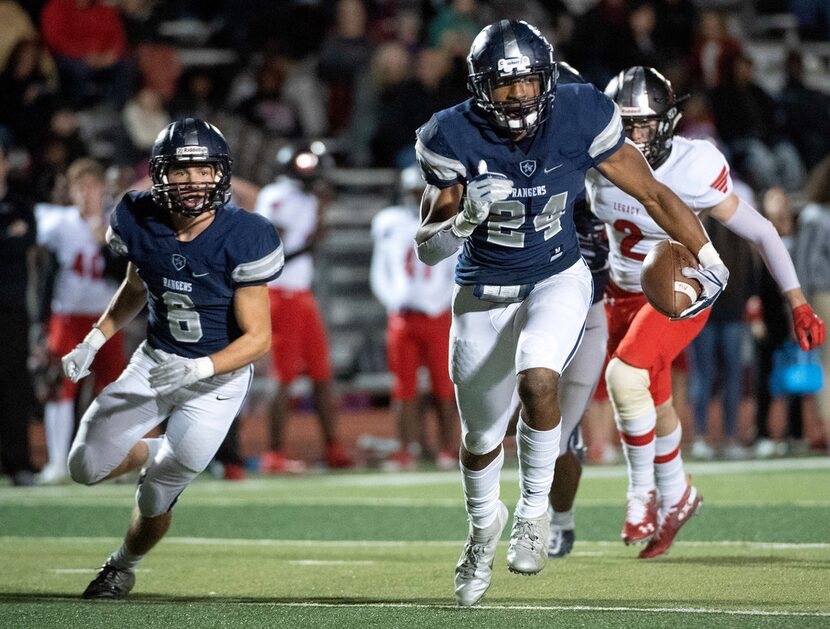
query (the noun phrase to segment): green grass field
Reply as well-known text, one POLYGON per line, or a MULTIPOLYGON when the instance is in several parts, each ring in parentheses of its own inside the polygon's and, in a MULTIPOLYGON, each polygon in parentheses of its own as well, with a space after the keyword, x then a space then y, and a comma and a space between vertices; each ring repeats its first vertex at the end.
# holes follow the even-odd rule
MULTIPOLYGON (((118 546, 131 510, 134 488, 129 485, 19 489, 0 487, 0 627, 107 627, 476 627, 830 627, 830 458, 688 466, 705 498, 703 510, 683 530, 669 556, 648 562, 636 559, 636 550, 618 542, 626 483, 622 467, 587 468, 577 503, 577 545, 568 559, 550 562, 542 574, 529 578, 508 573, 505 560, 506 542, 499 547, 492 586, 477 609, 455 609, 452 597, 453 568, 467 533, 458 473, 425 472, 408 474, 347 473, 289 478, 254 478, 239 484, 200 479, 181 498, 169 536, 141 564, 135 589, 127 602, 85 602, 77 598, 106 556, 118 546)), ((518 493, 515 468, 505 471, 501 495, 512 508, 518 493)))

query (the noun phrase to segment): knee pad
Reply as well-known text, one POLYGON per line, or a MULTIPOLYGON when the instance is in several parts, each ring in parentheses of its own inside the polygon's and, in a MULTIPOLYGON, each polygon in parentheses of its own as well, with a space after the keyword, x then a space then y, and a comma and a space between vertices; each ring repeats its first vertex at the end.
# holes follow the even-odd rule
POLYGON ((650 382, 650 377, 647 370, 630 366, 615 356, 608 364, 605 374, 607 391, 615 413, 623 421, 637 419, 646 414, 654 412, 654 404, 649 390, 650 382))
POLYGON ((184 466, 171 457, 167 457, 151 466, 137 488, 136 495, 136 501, 140 514, 145 517, 156 517, 165 513, 172 508, 179 496, 199 473, 184 466))
POLYGON ((501 444, 504 439, 504 433, 495 427, 489 430, 469 431, 465 432, 462 436, 462 441, 465 449, 472 454, 477 455, 483 455, 493 451, 501 444))
POLYGON ((90 485, 94 484, 101 480, 106 474, 104 473, 94 465, 94 457, 86 444, 77 444, 72 447, 68 456, 68 467, 70 475, 73 481, 81 484, 90 485))

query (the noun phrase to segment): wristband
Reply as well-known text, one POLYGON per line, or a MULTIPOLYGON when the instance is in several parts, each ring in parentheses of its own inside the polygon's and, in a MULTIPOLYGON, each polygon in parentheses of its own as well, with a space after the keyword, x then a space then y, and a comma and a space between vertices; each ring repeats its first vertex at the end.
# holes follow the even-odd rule
POLYGON ((697 253, 697 258, 703 267, 707 268, 717 264, 724 265, 719 255, 711 242, 707 242, 697 253))
POLYGON ((200 380, 208 378, 214 375, 215 367, 209 356, 206 356, 195 359, 197 374, 200 380))
POLYGON ((96 352, 107 342, 107 338, 97 326, 93 326, 90 332, 86 336, 83 341, 92 347, 96 352))

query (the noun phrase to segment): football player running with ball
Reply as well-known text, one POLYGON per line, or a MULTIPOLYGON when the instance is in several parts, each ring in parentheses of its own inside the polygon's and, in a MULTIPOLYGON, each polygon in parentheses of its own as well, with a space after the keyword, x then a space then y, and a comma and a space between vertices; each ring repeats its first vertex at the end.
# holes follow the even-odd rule
POLYGON ((278 276, 283 266, 283 248, 276 230, 266 219, 228 204, 232 165, 226 142, 218 129, 204 121, 188 118, 172 123, 159 134, 151 153, 152 192, 128 192, 113 212, 107 238, 111 249, 129 260, 126 276, 109 306, 81 344, 63 358, 64 374, 74 382, 89 374, 89 368, 102 345, 147 305, 149 310, 147 337, 117 380, 102 391, 85 414, 68 456, 72 480, 89 485, 135 470, 141 470, 134 514, 122 546, 110 556, 82 596, 91 599, 123 599, 134 586, 136 564, 167 533, 178 497, 211 460, 243 405, 252 377, 252 362, 269 350, 271 337, 267 282, 278 276), (150 439, 142 437, 166 419, 166 435, 150 439))
MULTIPOLYGON (((646 300, 639 281, 644 257, 654 245, 667 238, 667 230, 649 215, 647 205, 616 182, 601 168, 589 171, 586 183, 591 210, 606 223, 609 236, 611 274, 606 291, 606 309, 609 327, 608 362, 604 376, 628 466, 629 481, 625 522, 620 535, 626 544, 649 541, 638 557, 651 559, 667 552, 682 525, 696 512, 703 498, 685 475, 680 451, 681 425, 672 404, 671 363, 702 329, 710 313, 694 304, 683 313, 697 316, 673 321, 656 311, 646 300)), ((677 99, 669 82, 653 68, 635 66, 622 72, 610 82, 605 92, 620 108, 626 135, 644 155, 658 181, 675 191, 696 213, 706 212, 756 247, 792 309, 795 334, 805 352, 823 343, 826 329, 805 299, 788 252, 772 224, 733 192, 728 163, 712 143, 673 135, 680 116, 677 99)), ((709 271, 683 270, 684 276, 708 279, 709 271)), ((707 259, 698 253, 701 263, 707 259)))
POLYGON ((583 192, 586 172, 594 167, 645 205, 661 226, 698 256, 705 268, 695 272, 704 287, 692 310, 707 307, 724 288, 729 275, 694 214, 665 186, 654 179, 642 155, 625 139, 619 110, 611 100, 588 84, 557 85, 557 70, 552 48, 539 31, 525 22, 503 20, 485 27, 473 42, 468 59, 470 99, 433 115, 417 132, 416 152, 428 185, 422 201, 422 224, 416 236, 418 258, 432 265, 463 247, 456 270, 449 362, 462 423, 461 472, 470 532, 455 571, 455 597, 460 606, 477 604, 489 586, 497 543, 509 515, 499 496, 499 481, 503 458, 502 443, 511 414, 514 393, 522 404, 517 430, 521 496, 515 510, 507 556, 509 570, 530 576, 545 568, 549 530, 547 506, 561 436, 558 380, 580 343, 593 294, 591 274, 580 254, 573 218, 573 202, 583 192))

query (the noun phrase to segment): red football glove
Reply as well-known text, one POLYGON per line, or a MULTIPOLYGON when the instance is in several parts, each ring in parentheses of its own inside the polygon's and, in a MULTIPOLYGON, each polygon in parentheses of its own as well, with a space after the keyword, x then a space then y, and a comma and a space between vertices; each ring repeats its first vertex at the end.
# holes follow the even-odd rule
POLYGON ((824 322, 815 314, 810 305, 805 303, 793 309, 793 325, 795 334, 802 350, 807 351, 811 350, 823 344, 826 336, 826 327, 824 322))

